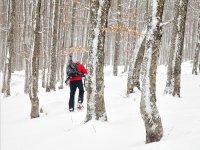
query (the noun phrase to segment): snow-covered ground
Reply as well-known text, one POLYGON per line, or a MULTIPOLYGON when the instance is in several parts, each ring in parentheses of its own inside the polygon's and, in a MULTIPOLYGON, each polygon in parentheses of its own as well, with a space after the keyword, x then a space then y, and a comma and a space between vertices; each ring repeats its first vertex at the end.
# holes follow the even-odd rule
MULTIPOLYGON (((127 98, 124 96, 126 91, 127 74, 121 74, 117 77, 113 77, 111 67, 105 67, 105 100, 108 122, 104 122, 92 121, 83 125, 86 113, 86 109, 81 112, 68 113, 69 86, 67 86, 62 90, 58 90, 47 94, 44 89, 40 89, 39 95, 40 105, 43 109, 44 113, 41 114, 40 118, 34 119, 30 119, 29 115, 31 106, 28 95, 23 94, 24 76, 23 72, 15 72, 12 78, 11 89, 12 95, 8 98, 1 98, 1 150, 82 150, 155 150, 200 150, 200 76, 191 75, 191 63, 183 63, 181 83, 181 98, 174 98, 170 96, 163 95, 166 79, 166 66, 158 66, 157 87, 157 106, 161 117, 164 130, 164 135, 161 141, 149 144, 145 144, 145 128, 139 111, 140 95, 141 95, 139 91, 127 98)), ((84 104, 86 108, 86 99, 84 104)))

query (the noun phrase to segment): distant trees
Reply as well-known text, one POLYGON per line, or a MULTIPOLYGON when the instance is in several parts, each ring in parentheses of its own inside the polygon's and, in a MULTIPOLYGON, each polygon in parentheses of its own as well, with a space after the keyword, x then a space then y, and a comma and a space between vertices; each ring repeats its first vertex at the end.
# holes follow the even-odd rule
POLYGON ((11 76, 12 68, 14 57, 14 51, 15 43, 14 39, 16 34, 15 33, 16 22, 15 24, 16 16, 16 1, 14 0, 8 2, 8 23, 7 28, 8 26, 7 44, 5 48, 6 50, 6 55, 5 62, 3 82, 2 91, 6 97, 9 96, 10 96, 10 90, 11 76))
POLYGON ((87 113, 85 122, 89 121, 93 119, 107 121, 107 116, 104 101, 104 66, 109 65, 113 66, 113 75, 117 76, 119 72, 118 67, 123 64, 125 73, 129 69, 127 81, 127 94, 133 93, 135 86, 142 91, 141 104, 141 112, 146 128, 146 143, 158 141, 162 138, 163 132, 161 120, 156 105, 156 77, 157 65, 161 64, 168 65, 167 79, 165 93, 180 97, 180 88, 181 64, 182 60, 193 60, 193 68, 192 73, 197 75, 198 71, 200 47, 200 20, 199 11, 200 1, 190 1, 188 6, 188 0, 158 0, 148 1, 140 0, 119 0, 115 1, 107 0, 46 0, 28 1, 24 0, 18 1, 14 0, 10 1, 4 0, 0 0, 0 69, 3 73, 3 85, 1 89, 5 96, 11 96, 11 90, 10 88, 12 73, 17 70, 18 71, 25 70, 25 75, 24 92, 29 93, 29 97, 31 101, 31 118, 39 117, 39 99, 37 95, 39 85, 38 82, 41 74, 42 88, 46 88, 46 92, 57 89, 57 83, 60 83, 59 89, 64 88, 63 83, 65 75, 66 56, 71 59, 73 58, 78 59, 86 64, 89 71, 87 95, 87 113), (163 11, 164 1, 166 6, 163 11), (186 13, 188 9, 191 13, 186 13), (142 86, 139 84, 142 80, 142 86), (184 36, 186 38, 184 43, 184 36), (188 15, 186 20, 186 14, 188 15))
MULTIPOLYGON (((147 18, 145 21, 145 26, 139 37, 136 36, 137 40, 137 43, 136 41, 133 50, 132 48, 130 59, 128 75, 127 86, 127 95, 131 93, 134 93, 134 89, 135 87, 139 89, 140 89, 140 78, 141 68, 143 60, 145 50, 146 36, 146 26, 147 18)), ((147 0, 146 5, 146 19, 148 15, 148 4, 149 2, 147 0)), ((135 14, 137 14, 137 12, 138 0, 136 0, 135 3, 136 8, 135 9, 135 14)), ((136 32, 137 27, 137 23, 135 23, 135 25, 134 27, 136 32)), ((137 20, 135 21, 137 22, 137 20)))
MULTIPOLYGON (((88 63, 88 54, 89 44, 88 46, 89 12, 89 0, 84 1, 70 0, 59 1, 49 0, 43 0, 41 8, 41 47, 39 64, 42 71, 42 87, 48 91, 56 89, 57 82, 63 82, 63 74, 66 69, 62 69, 66 64, 65 56, 73 55, 73 57, 78 59, 84 63, 88 63), (80 50, 69 52, 71 50, 76 48, 80 50)), ((12 57, 11 72, 25 70, 25 77, 24 92, 28 93, 29 90, 30 80, 31 55, 34 47, 34 36, 36 12, 36 1, 27 1, 23 0, 15 4, 15 12, 12 13, 12 5, 15 1, 10 1, 2 0, 0 3, 0 17, 0 39, 2 44, 0 46, 0 68, 3 73, 3 81, 2 92, 9 91, 4 89, 10 87, 6 85, 12 75, 8 69, 8 57, 12 57), (11 34, 12 27, 14 31, 14 38, 13 42, 10 42, 12 33, 11 34), (13 48, 12 54, 9 52, 13 48), (10 19, 13 15, 14 19, 10 19)), ((146 18, 148 11, 144 12, 147 6, 148 1, 135 0, 131 1, 122 0, 120 1, 111 1, 111 10, 108 15, 108 27, 104 30, 106 31, 105 50, 105 65, 113 65, 113 72, 117 75, 116 66, 124 65, 124 71, 131 67, 130 60, 136 58, 134 49, 136 41, 146 25, 146 18), (115 56, 115 49, 117 53, 115 56)), ((198 54, 197 29, 197 20, 199 1, 190 1, 189 10, 185 31, 187 34, 184 45, 183 54, 184 60, 194 59, 194 71, 197 61, 197 67, 199 60, 196 59, 198 54)), ((175 11, 170 11, 174 6, 174 0, 166 1, 166 8, 164 14, 164 21, 169 22, 169 25, 164 25, 163 36, 160 53, 159 63, 166 64, 168 55, 167 53, 171 37, 171 26, 170 22, 175 11)), ((134 79, 131 77, 128 80, 132 87, 139 87, 139 71, 132 71, 134 79), (131 82, 134 80, 134 85, 131 82)), ((136 59, 141 61, 135 61, 136 64, 134 70, 140 69, 139 65, 143 59, 136 59)), ((129 92, 132 92, 131 88, 129 92)), ((63 86, 58 87, 62 88, 63 86)))
MULTIPOLYGON (((117 29, 115 33, 115 42, 114 55, 113 70, 113 75, 116 76, 118 75, 119 57, 121 56, 119 56, 120 46, 121 33, 119 29, 117 29)), ((116 22, 117 26, 120 26, 122 24, 121 21, 122 17, 121 19, 122 14, 121 16, 122 13, 121 10, 122 5, 121 7, 121 1, 119 0, 117 0, 117 13, 116 22)))
POLYGON ((141 37, 139 38, 138 39, 136 43, 135 47, 132 54, 131 53, 131 58, 130 60, 128 76, 127 85, 127 94, 133 93, 134 91, 135 86, 136 88, 140 89, 140 73, 141 67, 143 60, 145 50, 146 36, 146 28, 144 32, 143 31, 141 37))
POLYGON ((188 3, 188 0, 176 0, 175 5, 175 12, 173 26, 173 31, 172 35, 170 52, 168 66, 167 79, 165 91, 164 93, 169 94, 173 94, 171 95, 176 96, 180 97, 180 92, 181 68, 182 57, 184 41, 185 26, 188 3))

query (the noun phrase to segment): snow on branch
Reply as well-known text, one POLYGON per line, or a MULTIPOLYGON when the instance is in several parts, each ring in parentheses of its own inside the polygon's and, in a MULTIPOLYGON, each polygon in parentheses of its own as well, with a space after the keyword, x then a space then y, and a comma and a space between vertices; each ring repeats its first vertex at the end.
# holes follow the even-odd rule
POLYGON ((164 22, 160 23, 160 26, 164 26, 169 24, 173 22, 175 20, 174 19, 164 22))
POLYGON ((75 52, 79 52, 77 51, 82 52, 84 52, 82 53, 87 52, 88 52, 88 50, 84 48, 80 47, 72 47, 67 50, 61 52, 61 55, 69 55, 75 52))

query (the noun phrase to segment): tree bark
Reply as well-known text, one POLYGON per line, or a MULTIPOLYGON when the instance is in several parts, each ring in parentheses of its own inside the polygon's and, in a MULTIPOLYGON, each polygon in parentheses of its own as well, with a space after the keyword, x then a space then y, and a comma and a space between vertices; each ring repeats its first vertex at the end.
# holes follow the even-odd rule
MULTIPOLYGON (((127 85, 127 94, 133 93, 134 92, 134 88, 137 87, 140 91, 140 72, 141 66, 143 59, 145 50, 146 36, 146 35, 144 35, 138 39, 138 41, 135 46, 134 52, 135 52, 132 56, 130 63, 127 85), (134 56, 135 54, 135 58, 134 56)), ((146 32, 144 33, 146 34, 146 32)))
POLYGON ((107 117, 105 108, 104 99, 104 52, 105 34, 105 30, 103 30, 107 27, 108 15, 108 11, 110 7, 110 0, 104 0, 100 1, 90 1, 91 5, 90 6, 90 18, 89 39, 89 71, 90 73, 88 77, 88 82, 87 109, 87 113, 85 122, 87 122, 93 119, 97 120, 106 121, 107 121, 107 117))
POLYGON ((58 15, 59 9, 58 11, 59 5, 59 0, 55 0, 55 4, 53 5, 55 5, 54 18, 53 33, 53 43, 52 47, 53 46, 51 50, 51 62, 50 66, 51 64, 50 79, 50 90, 54 90, 55 92, 56 88, 55 86, 56 84, 56 78, 57 58, 56 54, 57 48, 56 50, 57 44, 57 37, 58 21, 58 15))
MULTIPOLYGON (((74 45, 74 38, 75 24, 75 20, 76 6, 76 2, 74 1, 72 1, 72 9, 71 24, 71 32, 70 30, 71 34, 70 36, 71 40, 70 38, 70 43, 69 48, 73 47, 74 45)), ((72 61, 73 53, 71 53, 70 55, 69 53, 68 62, 69 63, 72 61)))
POLYGON ((40 39, 41 41, 40 34, 40 21, 41 13, 40 15, 41 9, 41 0, 38 0, 36 14, 36 20, 35 35, 34 48, 32 60, 32 67, 31 74, 32 72, 31 86, 30 90, 29 95, 31 102, 31 112, 30 116, 31 118, 35 118, 39 117, 39 99, 37 95, 38 89, 38 82, 39 66, 39 62, 40 48, 40 39))
POLYGON ((11 81, 12 65, 13 61, 14 47, 15 49, 14 44, 14 40, 15 36, 14 38, 15 32, 14 34, 15 27, 16 23, 15 25, 16 17, 16 1, 14 0, 12 1, 10 1, 10 9, 12 9, 8 12, 10 12, 10 18, 8 20, 9 24, 9 28, 7 42, 7 53, 5 67, 6 71, 4 72, 6 73, 5 78, 5 87, 3 89, 4 94, 6 97, 10 96, 10 85, 11 81))
POLYGON ((162 32, 162 28, 160 25, 162 21, 162 19, 164 4, 165 0, 156 0, 151 4, 152 8, 152 10, 151 8, 152 13, 148 21, 147 30, 146 48, 142 67, 142 92, 140 105, 140 109, 143 120, 145 125, 146 131, 146 143, 157 142, 155 141, 160 141, 163 135, 163 130, 160 116, 157 109, 156 102, 156 81, 157 61, 159 56, 160 40, 161 42, 162 32))
POLYGON ((180 92, 181 68, 182 56, 184 41, 185 26, 187 10, 188 0, 177 0, 175 3, 175 14, 174 18, 172 35, 170 51, 168 65, 167 79, 166 86, 164 93, 167 94, 171 94, 171 95, 180 97, 180 92))
POLYGON ((178 25, 177 27, 178 20, 177 20, 179 13, 179 1, 181 0, 177 0, 175 1, 174 12, 175 14, 174 15, 172 27, 172 32, 171 43, 169 53, 168 63, 167 76, 166 86, 165 87, 164 94, 172 94, 172 89, 174 85, 174 81, 173 80, 174 76, 173 69, 173 64, 172 64, 175 53, 174 52, 176 44, 176 37, 178 30, 178 25))
MULTIPOLYGON (((119 61, 119 57, 120 45, 121 35, 120 30, 117 30, 115 36, 115 45, 114 58, 113 71, 113 75, 116 76, 118 75, 118 69, 119 61)), ((122 14, 121 9, 121 4, 119 3, 120 1, 118 0, 117 3, 117 24, 120 29, 121 21, 121 12, 122 14)))
POLYGON ((178 29, 176 37, 175 53, 174 60, 174 85, 172 93, 173 96, 177 96, 180 97, 180 92, 181 84, 180 86, 181 78, 181 71, 182 55, 184 43, 185 26, 186 20, 187 8, 188 4, 188 0, 180 0, 179 7, 179 15, 177 19, 178 19, 178 29))
POLYGON ((50 84, 51 68, 51 58, 50 58, 52 47, 51 48, 52 42, 52 38, 53 22, 52 24, 53 17, 53 13, 54 7, 53 0, 48 1, 49 3, 49 7, 47 11, 48 16, 49 14, 48 18, 49 16, 48 25, 47 41, 47 60, 48 60, 47 64, 48 68, 46 80, 47 80, 46 83, 46 92, 50 92, 50 84))
MULTIPOLYGON (((197 74, 198 70, 197 72, 198 64, 198 60, 200 52, 200 14, 198 20, 198 23, 197 32, 198 30, 197 35, 196 47, 193 60, 193 65, 192 74, 198 75, 197 74)), ((200 11, 198 12, 200 13, 200 11)), ((200 73, 200 70, 199 71, 200 73)))
POLYGON ((28 22, 28 10, 29 10, 27 6, 28 6, 28 2, 27 4, 24 0, 23 4, 24 6, 24 22, 23 37, 23 48, 26 53, 25 57, 24 55, 25 59, 25 76, 24 89, 24 93, 28 94, 29 93, 30 85, 30 66, 29 68, 30 64, 30 57, 28 47, 27 38, 28 30, 27 32, 28 22))

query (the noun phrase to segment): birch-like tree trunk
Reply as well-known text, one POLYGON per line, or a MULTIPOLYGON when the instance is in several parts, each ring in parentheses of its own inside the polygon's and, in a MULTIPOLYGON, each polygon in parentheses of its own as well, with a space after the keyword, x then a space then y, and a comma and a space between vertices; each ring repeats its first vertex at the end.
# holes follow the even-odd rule
MULTIPOLYGON (((141 63, 142 65, 145 50, 146 36, 146 26, 145 28, 142 32, 141 36, 138 39, 135 45, 135 47, 132 51, 131 58, 129 66, 128 80, 127 83, 127 95, 134 92, 134 88, 137 87, 139 90, 140 88, 140 77, 141 63)), ((145 15, 146 19, 148 15, 148 11, 149 3, 147 0, 146 5, 146 17, 145 15)), ((135 3, 136 8, 134 9, 137 9, 138 2, 137 0, 135 3)), ((135 23, 135 32, 137 28, 135 23)), ((137 14, 137 11, 135 11, 135 14, 137 14)), ((145 20, 147 21, 147 19, 145 20)))
MULTIPOLYGON (((118 69, 119 61, 119 57, 120 45, 121 35, 120 30, 117 30, 115 36, 115 47, 114 56, 113 71, 113 75, 116 76, 118 75, 118 69)), ((120 0, 117 0, 117 22, 118 28, 120 28, 121 22, 121 12, 122 14, 121 9, 121 5, 120 0)))
MULTIPOLYGON (((74 38, 75 24, 75 20, 76 6, 76 2, 74 1, 72 1, 72 8, 71 23, 71 29, 70 34, 71 32, 70 43, 69 48, 73 47, 74 45, 74 38)), ((68 63, 72 61, 73 54, 71 53, 68 58, 68 63)))
POLYGON ((47 28, 47 6, 48 8, 47 3, 48 5, 47 0, 44 0, 42 4, 41 15, 41 20, 42 28, 41 26, 42 30, 42 35, 41 39, 42 43, 41 47, 43 48, 41 48, 43 55, 42 70, 42 88, 45 88, 46 79, 46 75, 47 61, 47 54, 46 50, 47 40, 46 42, 47 37, 47 33, 46 30, 47 32, 46 26, 47 28))
POLYGON ((16 16, 16 1, 14 0, 8 3, 10 6, 9 16, 10 16, 8 20, 9 25, 8 23, 9 28, 7 40, 7 53, 5 65, 5 69, 6 71, 4 72, 5 76, 5 84, 3 88, 3 92, 6 97, 10 96, 10 87, 11 79, 12 65, 13 61, 14 45, 14 33, 16 22, 15 24, 16 16))
MULTIPOLYGON (((10 33, 3 30, 1 30, 1 32, 0 36, 2 40, 1 42, 3 43, 1 49, 2 47, 1 55, 0 53, 1 59, 0 57, 1 64, 1 68, 0 68, 3 74, 1 90, 1 93, 4 93, 6 86, 6 78, 8 66, 7 54, 8 48, 7 49, 8 39, 8 33, 10 33)), ((10 6, 10 2, 8 1, 3 1, 2 8, 0 11, 1 13, 0 15, 3 23, 5 23, 1 25, 5 28, 8 28, 9 30, 9 24, 10 12, 9 10, 10 6), (4 13, 2 12, 6 12, 7 10, 7 13, 4 13)))
POLYGON ((184 43, 185 29, 186 17, 188 4, 188 0, 180 0, 179 7, 179 15, 177 19, 178 19, 178 25, 177 23, 178 29, 176 37, 175 53, 174 58, 173 64, 175 65, 173 67, 174 71, 174 85, 172 93, 173 96, 177 96, 180 97, 180 92, 181 84, 180 86, 181 78, 181 70, 182 56, 184 43))
POLYGON ((24 89, 24 93, 29 93, 30 85, 29 80, 30 82, 30 57, 29 53, 30 55, 28 48, 28 44, 27 40, 28 32, 27 28, 28 26, 28 10, 29 12, 28 5, 30 3, 26 3, 25 0, 23 3, 24 7, 23 5, 24 17, 24 22, 23 37, 23 48, 26 54, 25 57, 25 76, 24 89))
MULTIPOLYGON (((200 52, 200 10, 199 12, 198 24, 197 31, 198 31, 197 34, 196 45, 193 61, 193 65, 192 74, 198 75, 197 74, 198 63, 199 61, 198 60, 200 52)), ((199 71, 200 73, 200 70, 199 71)))
MULTIPOLYGON (((125 52, 125 57, 126 57, 124 61, 124 72, 127 72, 127 69, 130 76, 130 64, 132 68, 134 66, 129 62, 129 60, 130 62, 129 57, 131 58, 135 57, 133 56, 134 52, 134 50, 135 49, 129 47, 133 44, 134 47, 135 46, 137 37, 133 37, 133 41, 131 38, 132 35, 128 34, 127 45, 131 50, 126 53, 125 52), (132 41, 129 43, 130 39, 132 41), (131 45, 130 43, 131 43, 132 43, 131 45)), ((137 31, 137 24, 138 18, 136 14, 138 13, 138 2, 140 1, 136 0, 133 2, 134 1, 130 1, 129 8, 129 10, 128 10, 131 15, 131 9, 134 8, 134 14, 133 12, 128 23, 128 27, 130 28, 132 27, 132 23, 133 24, 133 27, 134 31, 137 31), (133 23, 130 22, 133 20, 134 20, 134 25, 133 23)), ((128 92, 127 93, 128 95, 128 92)))
POLYGON ((59 8, 58 10, 59 6, 59 0, 55 0, 54 7, 55 5, 54 18, 53 33, 53 43, 51 51, 51 62, 50 66, 51 64, 50 75, 50 90, 54 90, 55 92, 56 88, 55 86, 56 84, 56 76, 57 60, 56 52, 57 42, 57 37, 58 21, 58 16, 59 8))
POLYGON ((133 93, 134 92, 134 88, 137 87, 139 90, 140 88, 140 73, 141 65, 143 60, 145 48, 146 38, 146 31, 145 31, 143 36, 140 37, 136 43, 134 51, 133 51, 129 67, 128 79, 127 84, 127 94, 133 93))
POLYGON ((39 63, 40 47, 41 44, 40 43, 41 39, 40 34, 40 21, 41 13, 40 15, 41 9, 41 0, 38 0, 36 12, 36 20, 35 35, 34 48, 32 60, 32 68, 31 72, 32 74, 31 83, 31 87, 29 92, 29 96, 31 101, 31 111, 30 116, 31 118, 35 118, 39 117, 39 99, 37 95, 38 89, 38 81, 39 67, 39 63))
POLYGON ((171 95, 176 96, 180 97, 180 92, 181 68, 182 56, 184 41, 185 26, 187 10, 188 0, 177 0, 175 4, 175 13, 173 27, 171 45, 169 57, 168 66, 167 81, 166 83, 165 94, 173 94, 171 95))
POLYGON ((108 17, 108 13, 110 6, 110 0, 103 0, 99 1, 90 1, 90 18, 89 39, 89 71, 88 82, 87 109, 87 113, 85 122, 89 122, 88 121, 93 119, 98 120, 107 121, 107 117, 105 108, 104 99, 104 52, 105 34, 105 30, 104 30, 107 26, 108 17))
POLYGON ((174 76, 173 69, 173 63, 172 65, 173 60, 175 53, 174 55, 175 51, 174 53, 176 42, 176 37, 178 30, 178 25, 177 27, 178 19, 177 20, 179 13, 179 1, 181 0, 177 0, 175 1, 174 12, 175 14, 174 15, 172 25, 172 32, 171 43, 169 51, 168 65, 167 70, 167 77, 166 86, 164 92, 164 94, 172 94, 172 87, 174 86, 174 82, 173 80, 174 76))
POLYGON ((47 10, 47 14, 49 18, 48 23, 47 41, 47 61, 48 59, 47 66, 48 66, 46 86, 46 92, 50 92, 50 83, 51 67, 51 59, 50 54, 51 56, 51 52, 52 46, 51 48, 52 43, 53 23, 53 17, 54 7, 53 0, 49 0, 48 3, 49 6, 47 10))
POLYGON ((147 30, 146 48, 142 66, 142 92, 140 105, 140 109, 143 120, 145 125, 146 131, 146 143, 149 143, 158 141, 162 138, 163 134, 163 130, 160 116, 157 109, 156 102, 156 81, 157 61, 159 56, 160 40, 161 42, 162 32, 162 28, 160 25, 162 21, 162 19, 164 4, 165 0, 154 0, 151 4, 151 14, 148 21, 147 30))

